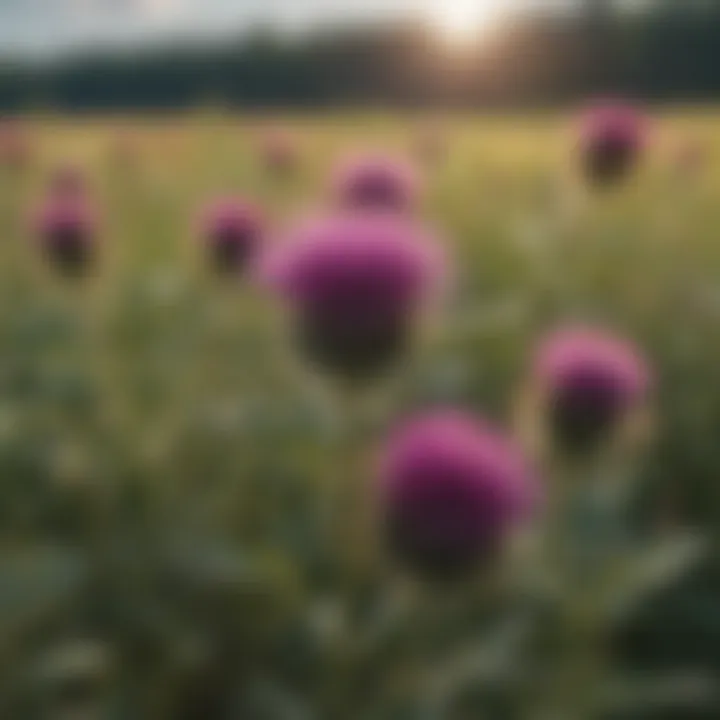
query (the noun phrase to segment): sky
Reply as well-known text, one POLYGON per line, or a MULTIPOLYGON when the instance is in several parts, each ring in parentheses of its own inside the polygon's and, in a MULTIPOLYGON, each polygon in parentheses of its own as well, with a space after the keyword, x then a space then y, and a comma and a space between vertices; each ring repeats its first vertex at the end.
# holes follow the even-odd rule
POLYGON ((261 23, 288 30, 295 30, 329 22, 349 22, 358 18, 378 20, 385 17, 414 15, 423 18, 451 32, 465 32, 474 25, 482 25, 498 14, 498 9, 513 4, 532 2, 547 4, 574 0, 0 0, 0 53, 43 53, 61 49, 147 42, 159 37, 203 37, 221 33, 240 32, 245 28, 261 23))

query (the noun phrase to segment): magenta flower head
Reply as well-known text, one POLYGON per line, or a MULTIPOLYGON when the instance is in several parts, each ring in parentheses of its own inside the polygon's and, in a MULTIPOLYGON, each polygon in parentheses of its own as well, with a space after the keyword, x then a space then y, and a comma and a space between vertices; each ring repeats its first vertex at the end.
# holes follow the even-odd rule
POLYGON ((293 311, 299 345, 309 359, 319 366, 336 374, 358 378, 370 376, 384 369, 405 353, 410 344, 419 316, 439 290, 445 269, 444 259, 438 246, 417 226, 395 216, 351 214, 322 218, 305 224, 264 263, 264 277, 280 294, 293 311))
POLYGON ((538 488, 521 453, 512 442, 488 425, 462 413, 450 411, 435 413, 415 419, 391 436, 381 459, 379 482, 379 498, 385 536, 391 552, 400 563, 420 577, 434 581, 466 579, 479 567, 486 566, 498 557, 513 530, 531 515, 538 502, 538 488))
POLYGON ((51 263, 61 274, 71 277, 83 276, 90 270, 95 259, 98 228, 98 217, 94 208, 85 199, 51 196, 40 209, 36 217, 35 226, 41 249, 51 263))
POLYGON ((620 103, 609 102, 593 106, 583 114, 580 125, 579 153, 583 173, 589 183, 595 186, 609 186, 625 178, 635 169, 647 145, 649 131, 647 119, 634 107, 620 103))
POLYGON ((334 179, 334 193, 341 207, 356 211, 376 211, 406 213, 411 211, 417 203, 420 192, 420 181, 418 175, 410 164, 396 158, 377 155, 368 155, 347 159, 339 166, 334 179))
POLYGON ((573 451, 587 451, 607 438, 630 413, 644 405, 651 386, 651 375, 648 366, 633 346, 622 340, 595 330, 579 328, 561 331, 551 336, 540 348, 535 361, 535 375, 545 401, 553 436, 563 449, 573 451))
POLYGON ((216 271, 222 274, 239 272, 246 268, 249 262, 254 259, 259 250, 264 239, 265 225, 263 216, 259 208, 249 202, 232 198, 223 198, 212 202, 204 209, 201 218, 201 235, 207 249, 209 259, 216 271))

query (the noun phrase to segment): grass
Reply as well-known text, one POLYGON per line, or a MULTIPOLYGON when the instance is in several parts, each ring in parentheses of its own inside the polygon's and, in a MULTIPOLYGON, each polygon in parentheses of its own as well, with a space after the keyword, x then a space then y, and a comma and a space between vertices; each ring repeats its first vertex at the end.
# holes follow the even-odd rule
MULTIPOLYGON (((200 205, 218 193, 238 193, 260 201, 275 229, 322 203, 326 178, 337 156, 358 145, 411 151, 407 120, 379 115, 287 119, 301 142, 302 162, 296 174, 280 180, 265 176, 256 159, 253 122, 208 113, 182 119, 109 120, 48 118, 31 121, 37 161, 25 176, 0 178, 0 544, 4 564, 22 552, 30 559, 14 605, 0 612, 0 628, 20 639, 1 653, 0 662, 42 655, 50 644, 83 634, 110 636, 117 628, 138 627, 153 602, 142 591, 132 622, 130 588, 146 587, 140 560, 156 536, 180 541, 187 564, 209 541, 252 550, 252 558, 284 591, 269 594, 284 607, 297 595, 292 569, 312 556, 322 565, 313 512, 319 483, 348 471, 337 451, 337 424, 322 385, 292 366, 277 345, 278 323, 268 299, 248 282, 217 282, 204 271, 192 227, 200 205), (63 284, 42 266, 24 229, 24 218, 40 196, 48 170, 65 159, 85 167, 103 213, 102 254, 96 277, 83 284, 63 284), (49 546, 107 553, 120 577, 132 578, 112 590, 126 610, 117 613, 99 590, 78 590, 84 600, 68 612, 56 581, 49 581, 48 609, 33 610, 43 550, 49 546), (131 132, 140 153, 126 168, 112 162, 112 147, 118 129, 131 132), (53 618, 38 640, 39 614, 53 618)), ((441 234, 455 260, 458 286, 440 330, 404 373, 376 391, 382 411, 366 445, 370 449, 392 420, 426 404, 456 404, 506 422, 534 342, 555 325, 570 321, 601 322, 627 335, 643 348, 657 372, 657 440, 643 469, 647 493, 638 511, 643 523, 690 522, 713 529, 720 515, 718 428, 720 424, 720 270, 719 135, 715 114, 687 112, 661 118, 659 147, 635 182, 620 192, 588 197, 567 190, 569 138, 564 120, 554 117, 448 120, 449 158, 429 175, 423 217, 441 234), (695 178, 679 178, 668 160, 674 137, 699 137, 708 145, 709 167, 695 178)), ((174 717, 170 692, 156 699, 137 678, 139 708, 160 708, 153 717, 174 717)), ((149 636, 178 633, 199 624, 166 615, 150 620, 149 636)), ((263 610, 274 617, 273 602, 247 609, 262 627, 263 610)), ((147 639, 139 630, 122 651, 135 652, 147 639)), ((214 606, 202 600, 203 628, 214 606)), ((17 675, 7 674, 7 687, 16 688, 17 675)), ((207 556, 197 564, 214 573, 207 556)))

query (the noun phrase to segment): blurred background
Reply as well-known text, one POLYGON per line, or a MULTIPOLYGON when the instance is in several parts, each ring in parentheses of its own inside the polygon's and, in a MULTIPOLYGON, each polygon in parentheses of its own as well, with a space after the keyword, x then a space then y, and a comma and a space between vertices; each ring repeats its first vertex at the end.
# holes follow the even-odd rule
POLYGON ((720 0, 0 0, 0 718, 13 720, 716 720, 720 717, 720 122, 720 0), (532 386, 534 348, 552 329, 577 323, 601 326, 624 338, 647 366, 653 389, 631 411, 628 436, 588 458, 539 458, 541 509, 497 558, 492 547, 462 583, 431 583, 387 553, 385 531, 373 526, 348 541, 378 475, 376 458, 399 422, 447 406, 488 419, 533 455, 546 417, 526 423, 547 388, 532 386), (244 254, 214 255, 227 213, 255 251, 278 246, 309 218, 339 213, 346 160, 367 153, 388 173, 413 241, 429 230, 448 258, 448 296, 396 373, 348 384, 297 357, 317 348, 258 284, 244 254), (578 107, 625 97, 607 149, 592 112, 586 134, 578 107), (610 163, 607 187, 592 176, 588 147, 610 163))
POLYGON ((711 0, 407 0, 338 3, 322 0, 274 0, 267 2, 219 0, 5 0, 0 7, 0 108, 17 109, 105 110, 182 108, 210 102, 233 108, 392 105, 408 107, 437 104, 465 107, 542 106, 612 91, 654 101, 693 102, 713 97, 718 91, 717 63, 718 3, 711 0))

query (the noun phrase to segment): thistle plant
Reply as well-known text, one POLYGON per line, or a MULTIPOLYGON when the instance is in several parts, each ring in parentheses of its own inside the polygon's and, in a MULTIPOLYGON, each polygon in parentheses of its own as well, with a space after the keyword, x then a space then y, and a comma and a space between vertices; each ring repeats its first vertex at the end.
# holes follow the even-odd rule
POLYGON ((96 209, 85 197, 67 193, 65 187, 62 193, 50 195, 38 211, 35 220, 35 231, 39 248, 47 261, 61 274, 67 277, 79 277, 87 275, 92 269, 98 258, 99 240, 99 221, 96 209))
POLYGON ((580 121, 578 151, 578 160, 582 175, 589 185, 599 188, 615 186, 631 176, 642 159, 648 143, 649 130, 646 118, 631 105, 617 102, 607 102, 594 105, 586 111, 580 121))
POLYGON ((419 577, 425 577, 432 582, 452 581, 476 573, 479 567, 499 563, 511 529, 530 515, 536 503, 538 491, 519 451, 495 430, 458 412, 447 412, 419 418, 397 431, 389 441, 382 463, 381 486, 379 490, 383 533, 391 555, 397 563, 419 577))
POLYGON ((265 237, 265 223, 259 208, 244 200, 229 198, 221 198, 210 203, 203 209, 200 222, 200 235, 206 250, 207 261, 217 274, 224 275, 240 275, 253 262, 261 250, 265 237))
POLYGON ((370 379, 402 361, 412 348, 424 313, 436 295, 444 272, 444 260, 440 247, 418 226, 401 218, 351 213, 326 217, 301 225, 276 252, 271 254, 264 265, 265 281, 277 290, 286 304, 291 320, 291 332, 303 357, 316 367, 332 375, 353 381, 370 379))
POLYGON ((416 209, 421 193, 421 182, 419 174, 409 162, 400 158, 378 154, 359 154, 342 160, 336 169, 333 179, 332 193, 340 207, 353 211, 373 211, 403 213, 410 213, 416 209))
MULTIPOLYGON (((659 469, 646 461, 661 420, 675 422, 659 439, 660 459, 684 460, 690 480, 712 467, 712 431, 717 414, 707 376, 698 373, 698 392, 679 410, 667 407, 667 388, 683 384, 650 332, 622 337, 607 328, 571 325, 544 337, 535 351, 524 343, 536 316, 558 314, 532 288, 493 315, 485 304, 441 358, 427 352, 428 376, 446 383, 434 392, 380 393, 388 376, 403 385, 452 278, 449 250, 416 219, 418 194, 394 160, 383 159, 370 191, 356 191, 369 177, 338 186, 332 213, 288 228, 275 244, 253 206, 234 197, 206 206, 195 240, 211 269, 263 281, 280 302, 280 333, 304 369, 298 376, 282 372, 264 332, 274 321, 268 297, 228 283, 197 283, 175 256, 196 185, 176 197, 171 183, 154 195, 136 167, 101 228, 88 187, 72 176, 55 175, 33 227, 39 248, 54 270, 76 276, 97 266, 102 229, 117 233, 124 256, 116 264, 103 254, 102 295, 70 282, 49 293, 47 279, 25 271, 23 255, 4 251, 22 239, 5 222, 0 309, 0 716, 14 720, 142 718, 176 720, 681 720, 717 718, 715 675, 704 646, 716 655, 717 574, 698 563, 706 559, 704 538, 637 521, 634 502, 659 469), (646 676, 621 653, 633 641, 655 660, 667 642, 675 665, 646 676), (503 417, 508 390, 518 375, 516 361, 527 360, 513 424, 503 417), (332 400, 331 420, 306 390, 311 376, 332 400), (369 406, 379 396, 383 413, 369 406)), ((465 258, 470 299, 502 292, 521 249, 496 248, 473 204, 472 249, 465 258)), ((610 149, 601 142, 584 158, 599 184, 617 184, 633 170, 644 145, 610 149)), ((707 300, 704 321, 681 328, 713 363, 703 331, 712 332, 717 307, 707 300)), ((617 300, 627 326, 636 325, 635 306, 622 295, 605 298, 604 317, 617 300)), ((564 273, 581 286, 590 262, 574 264, 563 245, 564 273)), ((161 155, 161 170, 175 173, 175 151, 161 155)), ((464 195, 448 182, 447 197, 459 209, 464 195)), ((158 161, 148 141, 142 168, 158 161)), ((572 246, 584 253, 581 221, 572 246)), ((667 307, 687 312, 673 294, 667 307)), ((267 217, 280 221, 268 197, 267 217)), ((507 193, 494 194, 500 212, 507 193)))

